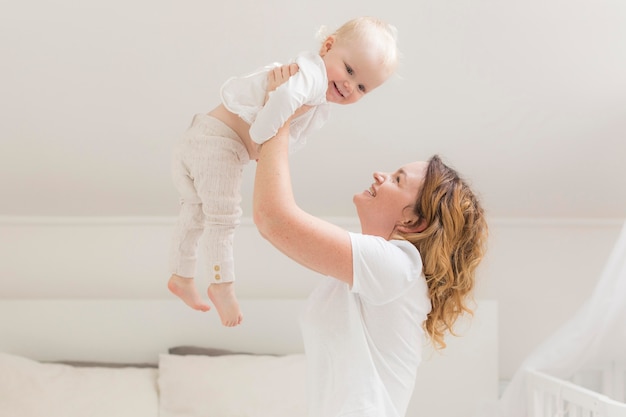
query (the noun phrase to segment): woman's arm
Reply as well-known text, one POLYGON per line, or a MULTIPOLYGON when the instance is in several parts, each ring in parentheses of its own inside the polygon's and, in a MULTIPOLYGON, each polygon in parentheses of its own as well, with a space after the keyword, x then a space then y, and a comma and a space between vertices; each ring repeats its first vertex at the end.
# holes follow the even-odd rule
POLYGON ((302 265, 319 273, 333 277, 352 285, 353 279, 352 249, 349 235, 346 230, 309 214, 299 208, 294 199, 290 174, 288 156, 289 122, 278 131, 276 136, 262 145, 256 171, 253 201, 253 214, 255 223, 261 235, 283 253, 302 265))

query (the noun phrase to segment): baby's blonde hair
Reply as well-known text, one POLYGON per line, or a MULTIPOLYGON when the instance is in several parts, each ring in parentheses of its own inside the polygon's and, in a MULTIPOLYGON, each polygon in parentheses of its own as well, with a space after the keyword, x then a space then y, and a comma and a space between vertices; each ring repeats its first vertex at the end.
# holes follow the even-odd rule
POLYGON ((342 43, 365 38, 372 48, 380 52, 382 64, 392 72, 397 66, 399 60, 400 54, 397 44, 398 35, 396 27, 378 18, 369 16, 362 16, 350 20, 346 22, 333 32, 329 33, 326 27, 322 26, 318 31, 317 38, 321 43, 329 36, 334 36, 337 42, 342 43))

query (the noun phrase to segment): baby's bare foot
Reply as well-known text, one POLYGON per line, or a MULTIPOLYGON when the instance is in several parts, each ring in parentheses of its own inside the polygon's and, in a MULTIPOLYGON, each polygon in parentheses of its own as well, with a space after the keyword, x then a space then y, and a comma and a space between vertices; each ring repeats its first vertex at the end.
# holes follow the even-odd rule
POLYGON ((235 295, 234 286, 234 282, 226 282, 228 283, 211 284, 207 291, 209 297, 214 304, 218 312, 223 325, 229 327, 233 327, 238 325, 242 322, 243 316, 240 310, 238 302, 235 295))
POLYGON ((202 300, 195 285, 193 278, 186 278, 173 274, 170 278, 168 284, 168 289, 193 309, 205 312, 210 310, 210 306, 202 300))

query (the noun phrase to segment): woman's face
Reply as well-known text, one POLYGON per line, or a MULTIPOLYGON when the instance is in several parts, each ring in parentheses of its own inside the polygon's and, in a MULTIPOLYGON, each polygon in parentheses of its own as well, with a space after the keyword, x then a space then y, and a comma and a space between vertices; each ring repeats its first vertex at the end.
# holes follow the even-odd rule
POLYGON ((418 193, 422 186, 428 164, 423 160, 405 165, 393 173, 376 172, 373 174, 374 182, 370 187, 361 193, 354 195, 353 200, 360 220, 362 233, 379 236, 389 239, 395 227, 403 222, 414 218, 411 208, 415 203, 418 193))

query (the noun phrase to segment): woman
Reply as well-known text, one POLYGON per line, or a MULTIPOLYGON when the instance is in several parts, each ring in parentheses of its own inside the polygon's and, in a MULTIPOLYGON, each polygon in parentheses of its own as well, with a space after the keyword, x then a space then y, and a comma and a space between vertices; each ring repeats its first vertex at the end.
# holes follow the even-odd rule
MULTIPOLYGON (((261 234, 282 252, 304 266, 329 277, 311 294, 301 321, 307 360, 309 417, 379 417, 404 416, 412 393, 424 339, 429 338, 436 348, 445 348, 444 333, 453 331, 452 326, 460 315, 471 310, 466 304, 474 287, 476 268, 483 256, 488 227, 480 203, 465 182, 436 156, 425 162, 412 162, 391 173, 375 172, 372 186, 353 197, 363 233, 353 233, 304 212, 295 202, 290 177, 288 157, 289 126, 285 125, 270 141, 262 146, 257 165, 254 192, 254 220, 261 234)), ((274 71, 272 87, 282 82, 298 68, 285 66, 274 71)))

